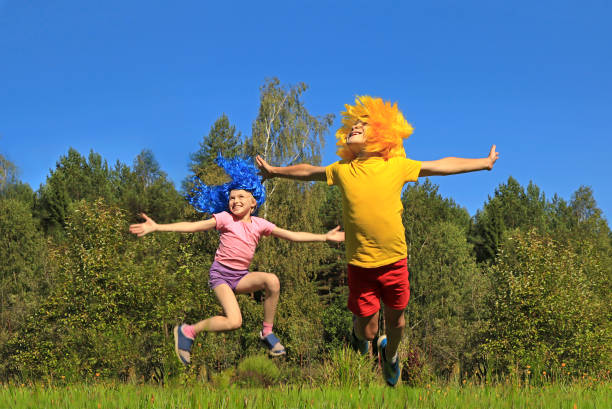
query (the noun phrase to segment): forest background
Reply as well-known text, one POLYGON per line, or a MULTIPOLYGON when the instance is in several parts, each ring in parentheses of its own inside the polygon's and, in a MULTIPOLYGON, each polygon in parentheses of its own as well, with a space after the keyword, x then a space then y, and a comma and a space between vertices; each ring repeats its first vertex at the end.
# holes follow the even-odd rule
MULTIPOLYGON (((143 211, 159 222, 201 219, 182 197, 190 190, 189 176, 178 191, 149 150, 143 150, 130 165, 118 161, 111 165, 95 151, 84 154, 70 148, 37 191, 19 180, 16 166, 0 155, 0 379, 84 379, 98 377, 121 380, 158 380, 181 373, 173 350, 172 327, 179 322, 191 322, 222 312, 207 284, 207 273, 219 240, 215 232, 192 234, 158 233, 138 239, 127 231, 143 211)), ((407 328, 401 353, 405 381, 417 383, 427 379, 498 379, 517 373, 552 373, 556 367, 573 376, 610 376, 612 339, 610 294, 612 267, 612 233, 588 186, 581 187, 568 199, 544 196, 534 181, 523 187, 512 177, 498 186, 472 218, 462 205, 440 195, 436 184, 428 178, 407 186, 402 195, 412 296, 406 313, 407 328)), ((351 320, 346 304, 346 271, 343 246, 318 243, 297 244, 268 238, 261 241, 251 268, 278 274, 282 289, 275 330, 289 351, 285 361, 294 382, 309 379, 345 346, 351 320)), ((302 162, 320 164, 323 136, 329 133, 334 115, 312 116, 303 103, 306 84, 286 85, 270 78, 261 88, 259 109, 249 136, 240 135, 226 114, 219 117, 191 154, 190 173, 212 184, 223 183, 226 176, 213 164, 216 155, 252 157, 259 152, 272 164, 283 165, 302 162)), ((259 214, 285 229, 322 232, 341 224, 342 209, 338 191, 321 183, 268 180, 268 199, 259 214)), ((191 371, 195 373, 220 373, 263 351, 257 335, 262 315, 260 292, 238 297, 245 322, 240 330, 197 338, 191 371)))

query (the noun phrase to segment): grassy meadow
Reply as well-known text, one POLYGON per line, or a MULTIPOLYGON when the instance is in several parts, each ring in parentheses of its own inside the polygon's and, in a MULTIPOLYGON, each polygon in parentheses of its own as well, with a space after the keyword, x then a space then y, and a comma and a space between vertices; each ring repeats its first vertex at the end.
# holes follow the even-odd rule
POLYGON ((403 385, 393 389, 385 386, 379 385, 362 388, 317 388, 305 386, 282 386, 271 388, 242 389, 234 387, 213 390, 209 385, 175 385, 157 386, 99 382, 95 383, 58 386, 4 384, 0 389, 0 408, 23 409, 45 408, 88 409, 119 408, 123 409, 150 408, 345 408, 500 408, 608 409, 612 407, 612 382, 588 382, 568 385, 554 384, 537 387, 504 385, 488 386, 466 385, 462 387, 429 385, 415 388, 403 385))

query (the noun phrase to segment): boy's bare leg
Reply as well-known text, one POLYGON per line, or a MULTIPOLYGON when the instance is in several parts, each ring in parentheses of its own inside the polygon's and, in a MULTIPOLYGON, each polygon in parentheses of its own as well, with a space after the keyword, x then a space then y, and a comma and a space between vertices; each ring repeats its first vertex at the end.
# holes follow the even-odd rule
POLYGON ((396 355, 399 345, 401 341, 405 324, 404 309, 400 310, 396 310, 386 307, 384 310, 384 314, 386 326, 387 343, 386 350, 387 359, 390 359, 396 355))
POLYGON ((371 341, 375 338, 378 331, 378 322, 379 312, 377 312, 370 316, 364 317, 354 316, 354 320, 353 325, 355 334, 358 339, 371 341))
POLYGON ((234 293, 227 284, 222 284, 214 288, 215 295, 223 308, 225 316, 216 316, 200 321, 194 325, 194 332, 197 334, 202 331, 216 332, 234 330, 238 328, 242 325, 242 318, 238 303, 234 293))
POLYGON ((251 272, 243 277, 239 282, 235 290, 238 293, 249 293, 260 290, 265 290, 265 297, 263 305, 264 309, 264 322, 271 324, 273 324, 279 299, 280 291, 280 283, 278 277, 272 273, 260 272, 251 272))

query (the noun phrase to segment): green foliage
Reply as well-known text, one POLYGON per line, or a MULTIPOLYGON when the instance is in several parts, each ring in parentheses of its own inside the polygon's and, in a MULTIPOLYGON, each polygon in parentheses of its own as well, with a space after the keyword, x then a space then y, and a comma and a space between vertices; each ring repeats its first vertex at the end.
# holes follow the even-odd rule
POLYGON ((478 261, 491 261, 495 258, 498 247, 506 230, 511 230, 517 228, 535 228, 541 231, 546 231, 549 221, 549 206, 544 195, 536 185, 530 182, 526 191, 513 177, 509 177, 506 184, 502 184, 496 189, 493 197, 489 197, 489 201, 484 206, 482 211, 478 211, 475 217, 475 222, 469 239, 474 243, 478 261))
MULTIPOLYGON (((347 279, 345 253, 345 247, 344 243, 338 243, 336 244, 330 244, 328 252, 323 256, 316 277, 319 297, 325 303, 329 305, 336 304, 338 297, 346 300, 347 279)), ((336 186, 326 187, 324 201, 320 204, 319 217, 324 230, 328 231, 338 226, 343 224, 342 207, 342 198, 339 190, 336 186)))
POLYGON ((37 229, 37 222, 32 218, 31 210, 27 204, 18 200, 0 198, 0 257, 0 354, 2 358, 0 366, 0 377, 5 370, 8 363, 7 356, 12 352, 7 343, 23 326, 24 320, 36 307, 46 290, 48 277, 43 274, 46 262, 46 246, 41 234, 37 229))
POLYGON ((398 353, 401 365, 401 382, 410 386, 424 386, 436 381, 437 378, 433 370, 426 360, 425 354, 418 347, 412 346, 409 342, 405 342, 400 345, 398 353))
POLYGON ((244 387, 269 387, 276 386, 280 378, 280 370, 271 359, 264 355, 259 354, 257 355, 249 356, 241 361, 237 367, 234 382, 238 385, 244 387))
POLYGON ((194 280, 189 260, 193 257, 181 247, 175 236, 160 235, 139 240, 129 236, 124 214, 118 209, 99 200, 93 203, 79 202, 67 223, 66 238, 63 244, 51 250, 51 258, 58 269, 50 279, 49 296, 27 320, 22 330, 9 343, 14 352, 12 372, 25 376, 78 377, 90 377, 97 373, 102 376, 125 379, 133 372, 146 379, 155 376, 166 368, 172 370, 175 359, 168 347, 171 343, 171 328, 177 317, 187 315, 193 306, 184 301, 183 277, 190 285, 187 292, 192 300, 206 291, 200 285, 201 280, 194 280))
POLYGON ((218 373, 216 373, 211 376, 211 381, 212 385, 218 389, 223 390, 227 389, 232 386, 232 382, 235 376, 235 368, 232 367, 224 370, 218 373))
POLYGON ((0 155, 0 192, 3 192, 6 187, 17 183, 17 168, 14 163, 10 161, 1 154, 0 155))
MULTIPOLYGON (((18 180, 16 167, 0 154, 0 379, 109 379, 170 381, 178 373, 180 379, 208 378, 216 386, 272 384, 281 377, 260 354, 265 350, 258 336, 262 319, 263 292, 237 296, 244 327, 234 332, 198 335, 192 353, 192 366, 185 371, 173 353, 172 326, 182 322, 192 323, 224 312, 207 285, 208 271, 218 245, 217 233, 185 234, 158 233, 137 239, 126 231, 142 211, 161 223, 183 220, 200 220, 202 216, 186 205, 149 150, 143 150, 130 166, 118 162, 112 167, 94 151, 86 157, 71 148, 36 193, 18 180), (260 381, 269 372, 274 380, 260 381)), ((513 380, 545 382, 556 367, 572 374, 605 372, 610 366, 610 295, 612 288, 612 233, 589 187, 580 187, 568 202, 556 196, 549 202, 533 182, 523 189, 514 178, 507 179, 472 220, 465 209, 438 194, 438 187, 427 180, 407 187, 402 196, 412 296, 407 311, 406 339, 400 346, 404 381, 417 386, 440 376, 453 381, 461 375, 486 377, 488 368, 513 380)), ((352 317, 346 306, 346 263, 343 244, 294 243, 272 238, 262 239, 250 269, 275 273, 281 280, 281 295, 274 329, 289 353, 281 365, 297 379, 357 388, 382 383, 369 362, 343 348, 352 317)), ((320 151, 334 116, 311 116, 302 101, 307 85, 287 86, 272 78, 261 87, 260 107, 252 128, 252 138, 244 139, 223 113, 191 156, 190 171, 210 184, 223 183, 227 177, 213 162, 219 151, 226 157, 261 154, 272 164, 284 166, 298 162, 320 163, 320 151)), ((342 223, 342 206, 339 191, 320 184, 273 179, 266 182, 269 198, 259 214, 284 229, 322 233, 342 223)))
POLYGON ((246 153, 251 156, 258 153, 271 163, 284 166, 296 162, 320 163, 320 150, 324 143, 324 136, 333 122, 334 115, 329 114, 319 118, 310 114, 302 102, 302 95, 308 88, 306 84, 300 83, 294 86, 283 86, 277 78, 268 79, 261 89, 260 105, 257 119, 253 122, 252 140, 248 145, 246 153))
POLYGON ((219 154, 227 158, 239 156, 243 153, 243 144, 240 132, 236 132, 235 126, 231 125, 226 114, 222 114, 215 122, 211 128, 209 134, 204 136, 202 141, 199 143, 200 147, 197 151, 191 154, 189 163, 190 175, 183 182, 183 191, 189 192, 192 187, 191 176, 197 176, 207 184, 212 185, 222 184, 227 182, 227 176, 220 167, 215 164, 215 160, 219 154))
POLYGON ((181 216, 185 206, 184 201, 175 188, 172 182, 168 180, 166 173, 161 170, 151 150, 143 150, 134 160, 132 169, 125 165, 118 163, 113 170, 114 191, 116 192, 117 204, 126 211, 131 222, 137 222, 139 213, 145 213, 154 217, 157 222, 164 223, 177 221, 181 216))
POLYGON ((450 376, 457 364, 464 360, 471 330, 481 322, 481 301, 479 297, 485 282, 472 256, 472 247, 467 243, 466 232, 469 225, 469 217, 464 209, 459 208, 452 200, 444 199, 437 193, 437 187, 427 180, 422 184, 415 184, 406 189, 402 197, 404 208, 403 218, 408 248, 408 266, 410 274, 411 299, 407 309, 407 336, 411 345, 422 352, 420 359, 426 361, 439 375, 450 376))
MULTIPOLYGON (((609 301, 609 292, 603 298, 591 281, 591 276, 603 268, 592 257, 593 253, 583 251, 579 254, 572 249, 534 231, 526 232, 514 231, 503 242, 495 265, 490 268, 488 273, 492 281, 492 288, 488 300, 491 310, 491 323, 484 349, 492 358, 498 372, 507 373, 513 364, 524 370, 528 365, 548 372, 564 363, 572 373, 595 373, 610 367, 612 334, 609 318, 612 312, 609 301)), ((583 242, 581 246, 590 246, 583 242)))
MULTIPOLYGON (((278 275, 281 282, 281 295, 275 328, 289 352, 289 359, 304 365, 317 357, 323 347, 321 317, 322 308, 313 279, 322 268, 322 261, 332 252, 327 244, 317 243, 293 243, 283 240, 263 239, 260 244, 252 265, 253 270, 273 272, 278 275)), ((271 163, 279 165, 302 161, 316 164, 320 162, 320 150, 324 134, 331 124, 332 116, 317 118, 308 112, 300 98, 307 88, 303 83, 292 87, 282 86, 277 79, 271 79, 261 89, 260 106, 258 116, 253 125, 253 136, 247 147, 247 154, 260 153, 271 163)), ((319 208, 324 196, 324 187, 315 184, 276 179, 266 181, 267 200, 259 214, 282 228, 295 231, 326 232, 319 220, 319 208)))
POLYGON ((63 237, 67 219, 80 199, 92 202, 101 198, 107 203, 117 205, 128 212, 131 222, 137 221, 137 215, 142 212, 154 214, 159 222, 169 222, 177 219, 183 206, 183 202, 173 184, 167 180, 167 175, 161 170, 151 151, 145 149, 135 158, 133 170, 119 162, 112 169, 100 155, 91 151, 87 159, 74 149, 70 148, 67 156, 62 156, 54 169, 48 177, 46 183, 37 193, 35 212, 40 219, 44 230, 56 237, 63 237))
POLYGON ((8 385, 0 389, 0 407, 15 409, 48 408, 73 408, 86 409, 111 408, 131 409, 154 408, 209 408, 242 409, 294 408, 335 409, 357 408, 366 409, 393 408, 436 409, 445 408, 462 409, 485 408, 505 409, 528 408, 554 409, 565 408, 596 409, 611 407, 610 382, 578 383, 572 385, 548 384, 544 388, 523 387, 515 385, 482 386, 467 384, 463 387, 431 384, 420 387, 401 387, 391 388, 382 384, 376 384, 366 388, 339 388, 322 385, 311 385, 281 386, 277 388, 229 388, 221 384, 211 388, 197 384, 188 386, 171 384, 167 386, 120 384, 103 382, 74 384, 56 387, 40 384, 25 386, 8 385))
POLYGON ((368 356, 364 356, 345 346, 331 351, 327 359, 313 369, 312 376, 314 385, 324 385, 335 388, 363 388, 380 383, 383 377, 373 369, 374 361, 368 356))
POLYGON ((15 199, 27 203, 30 208, 32 207, 34 199, 34 195, 30 186, 21 182, 18 178, 18 168, 1 154, 0 155, 0 199, 15 199))
POLYGON ((63 229, 72 207, 73 203, 83 199, 94 200, 101 197, 109 203, 113 202, 113 193, 111 187, 111 170, 105 160, 98 154, 91 151, 88 158, 83 157, 75 149, 70 148, 67 156, 62 156, 57 163, 56 168, 47 179, 46 183, 39 192, 39 197, 37 203, 37 210, 46 231, 58 233, 63 229))
POLYGON ((348 336, 352 327, 352 315, 347 307, 348 287, 345 285, 335 288, 330 301, 323 299, 326 305, 322 313, 323 336, 324 348, 326 352, 339 348, 348 342, 348 336))

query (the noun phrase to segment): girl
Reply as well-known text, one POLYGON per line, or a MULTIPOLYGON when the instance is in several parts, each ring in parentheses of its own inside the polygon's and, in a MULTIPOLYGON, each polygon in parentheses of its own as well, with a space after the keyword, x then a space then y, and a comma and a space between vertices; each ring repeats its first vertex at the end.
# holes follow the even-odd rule
POLYGON ((144 223, 130 225, 130 232, 140 237, 155 231, 169 231, 189 233, 217 229, 220 234, 220 243, 210 270, 209 284, 221 305, 225 315, 211 317, 192 325, 183 324, 174 328, 175 351, 180 361, 186 365, 190 363, 192 345, 197 334, 203 331, 216 332, 238 329, 242 323, 242 317, 235 294, 250 293, 260 290, 265 290, 263 329, 259 335, 273 357, 286 354, 286 350, 272 331, 275 313, 279 297, 280 285, 278 277, 272 273, 247 271, 257 244, 261 236, 273 236, 296 242, 317 241, 339 242, 344 240, 344 232, 339 231, 339 226, 325 234, 316 234, 304 232, 295 232, 279 228, 265 219, 253 215, 265 200, 265 190, 257 174, 257 170, 254 165, 241 158, 228 160, 218 156, 217 162, 233 180, 221 186, 207 186, 194 177, 195 186, 187 200, 199 211, 211 213, 213 217, 203 221, 159 224, 143 213, 144 223))

